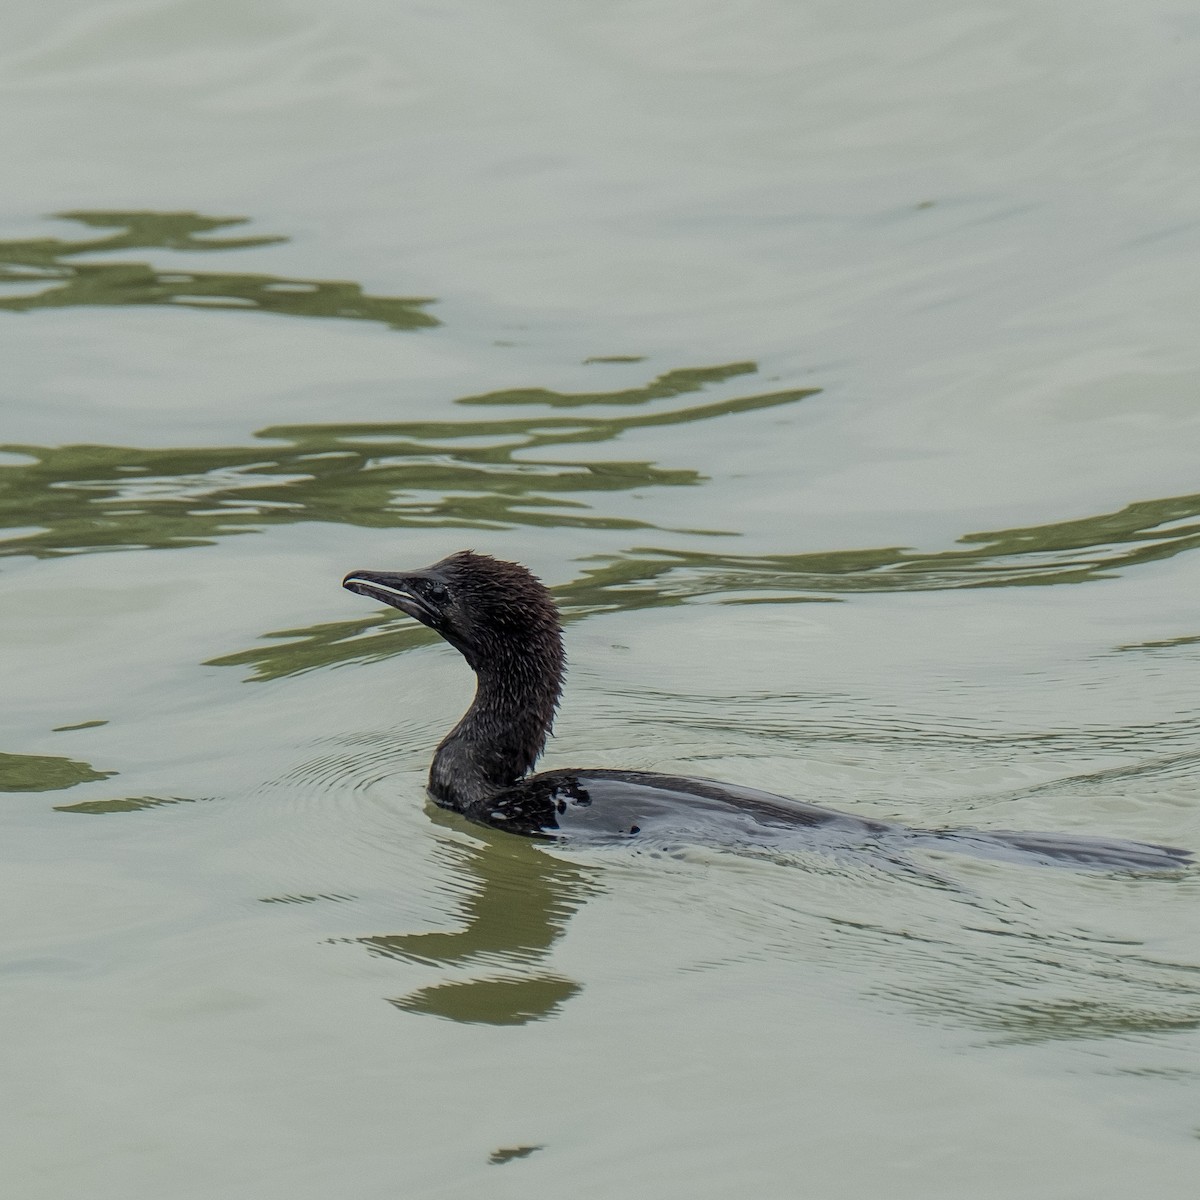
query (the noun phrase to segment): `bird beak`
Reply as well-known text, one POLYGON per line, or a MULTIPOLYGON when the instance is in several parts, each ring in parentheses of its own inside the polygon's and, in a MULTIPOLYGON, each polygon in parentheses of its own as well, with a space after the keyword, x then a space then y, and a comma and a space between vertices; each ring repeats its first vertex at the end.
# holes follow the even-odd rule
POLYGON ((427 625, 431 624, 436 615, 433 611, 412 588, 413 575, 397 574, 365 570, 351 571, 344 579, 342 586, 348 590, 394 607, 427 625))

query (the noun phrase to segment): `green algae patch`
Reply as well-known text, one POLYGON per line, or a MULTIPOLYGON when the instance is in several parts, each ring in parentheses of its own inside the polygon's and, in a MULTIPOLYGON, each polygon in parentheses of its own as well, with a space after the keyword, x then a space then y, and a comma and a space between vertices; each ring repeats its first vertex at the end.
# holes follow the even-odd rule
POLYGON ((55 811, 94 815, 140 811, 145 809, 181 803, 190 803, 190 799, 179 797, 126 797, 101 800, 79 802, 74 804, 55 806, 55 811))
POLYGON ((84 783, 102 780, 117 773, 110 771, 97 771, 90 764, 56 756, 25 755, 0 752, 0 792, 36 792, 62 790, 84 783))

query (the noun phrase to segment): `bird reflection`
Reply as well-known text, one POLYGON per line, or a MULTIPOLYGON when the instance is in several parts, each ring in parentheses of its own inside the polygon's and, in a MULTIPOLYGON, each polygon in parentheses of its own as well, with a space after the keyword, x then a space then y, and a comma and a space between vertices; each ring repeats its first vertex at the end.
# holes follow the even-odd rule
MULTIPOLYGON (((447 840, 443 845, 447 869, 469 896, 460 914, 464 927, 454 932, 438 931, 373 935, 357 939, 373 954, 406 962, 454 970, 456 977, 389 1000, 397 1008, 463 1022, 498 1025, 522 1024, 551 1017, 582 988, 582 984, 547 968, 552 947, 564 933, 571 916, 598 888, 596 872, 553 857, 535 843, 471 827, 471 843, 447 840)), ((467 828, 461 817, 430 806, 429 815, 435 824, 454 829, 467 828)))

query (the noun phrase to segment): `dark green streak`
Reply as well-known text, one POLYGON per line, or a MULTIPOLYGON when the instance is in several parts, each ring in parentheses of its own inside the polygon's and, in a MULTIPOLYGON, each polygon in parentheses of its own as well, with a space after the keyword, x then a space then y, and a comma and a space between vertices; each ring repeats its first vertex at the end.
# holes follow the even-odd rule
POLYGON ((217 238, 197 236, 218 228, 246 223, 241 217, 206 217, 192 212, 76 212, 59 213, 60 217, 117 233, 76 241, 46 238, 0 242, 0 310, 19 312, 40 308, 76 306, 165 305, 195 308, 245 309, 294 316, 366 319, 404 330, 433 327, 441 323, 424 311, 433 299, 421 297, 377 297, 364 294, 360 286, 352 282, 307 280, 251 273, 160 270, 145 262, 79 261, 79 256, 152 249, 193 252, 235 250, 277 244, 289 239, 276 236, 217 238), (46 285, 37 290, 4 295, 5 284, 46 285))
POLYGON ((672 370, 661 375, 644 387, 612 392, 562 393, 540 388, 506 390, 463 398, 459 403, 471 405, 516 405, 539 404, 554 407, 576 407, 599 404, 616 405, 635 405, 652 400, 670 398, 699 390, 702 386, 744 374, 752 374, 758 370, 754 362, 742 362, 716 368, 672 370))
POLYGON ((98 781, 109 777, 116 772, 95 770, 90 764, 56 756, 49 756, 0 753, 0 792, 36 792, 62 790, 87 782, 98 781))
POLYGON ((521 1146, 499 1148, 491 1153, 488 1162, 493 1165, 499 1165, 525 1158, 545 1147, 541 1145, 525 1145, 521 1146))
MULTIPOLYGON (((689 423, 790 404, 813 393, 795 390, 608 417, 530 415, 500 420, 400 422, 383 424, 277 426, 259 431, 257 445, 202 448, 154 449, 84 445, 49 447, 9 444, 0 449, 34 460, 0 468, 0 528, 34 528, 38 531, 0 544, 0 554, 44 557, 84 551, 205 545, 227 535, 314 520, 378 528, 430 527, 504 528, 522 525, 611 529, 653 529, 646 522, 593 510, 596 497, 651 487, 695 485, 704 479, 698 471, 616 460, 564 461, 553 456, 554 446, 610 442, 631 429, 689 423)), ((687 372, 693 390, 727 377, 726 366, 687 372)))
POLYGON ((84 801, 69 805, 55 805, 55 811, 89 815, 105 815, 138 811, 170 805, 193 802, 187 798, 177 797, 125 797, 104 800, 84 801))

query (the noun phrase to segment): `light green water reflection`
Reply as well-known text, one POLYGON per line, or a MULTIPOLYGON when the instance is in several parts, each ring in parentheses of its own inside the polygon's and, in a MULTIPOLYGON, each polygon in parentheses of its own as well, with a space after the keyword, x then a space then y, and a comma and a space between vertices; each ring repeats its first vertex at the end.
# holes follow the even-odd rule
POLYGON ((289 240, 281 236, 203 237, 214 230, 247 223, 243 217, 210 217, 191 212, 115 211, 72 211, 57 215, 93 228, 117 232, 75 240, 51 238, 0 241, 0 310, 23 312, 39 308, 90 305, 168 305, 198 308, 241 308, 290 316, 333 317, 375 321, 403 331, 441 324, 425 310, 434 300, 420 297, 377 297, 364 294, 360 286, 352 282, 302 279, 251 273, 162 270, 140 261, 98 261, 83 256, 156 249, 183 252, 225 251, 266 246, 289 240))
MULTIPOLYGON (((0 471, 0 527, 26 532, 0 545, 0 554, 45 556, 86 550, 149 549, 210 544, 221 537, 279 524, 318 521, 382 528, 413 526, 500 528, 521 525, 615 529, 652 529, 648 523, 595 511, 595 496, 657 486, 692 486, 704 480, 699 471, 617 460, 562 461, 545 452, 556 446, 610 442, 631 429, 699 423, 726 416, 790 404, 813 394, 813 388, 735 397, 697 405, 610 416, 526 417, 498 420, 280 426, 260 430, 253 446, 159 449, 86 445, 54 447, 7 444, 0 449, 22 457, 0 471)), ((738 364, 670 373, 664 395, 677 396, 753 368, 738 364)), ((642 390, 641 404, 659 398, 653 385, 642 390)))

